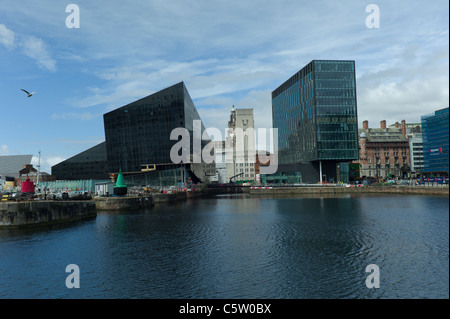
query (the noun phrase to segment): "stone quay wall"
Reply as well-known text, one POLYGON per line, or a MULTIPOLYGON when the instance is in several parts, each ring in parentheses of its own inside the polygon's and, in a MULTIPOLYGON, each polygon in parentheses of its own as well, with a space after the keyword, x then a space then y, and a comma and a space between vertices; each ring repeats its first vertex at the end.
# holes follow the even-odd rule
POLYGON ((96 207, 94 202, 89 200, 85 201, 37 201, 31 200, 29 201, 22 201, 16 202, 12 201, 4 202, 0 202, 0 228, 9 227, 17 227, 43 225, 72 221, 90 218, 95 218, 97 215, 96 207))
POLYGON ((355 194, 368 193, 401 194, 432 195, 438 195, 449 196, 449 186, 438 187, 416 186, 379 186, 357 187, 344 187, 322 186, 317 187, 250 187, 244 188, 244 193, 255 194, 266 194, 264 195, 273 194, 355 194))
POLYGON ((137 209, 148 208, 153 206, 154 202, 153 198, 150 196, 138 196, 132 197, 125 196, 121 197, 98 197, 94 198, 95 205, 98 210, 132 210, 137 209))

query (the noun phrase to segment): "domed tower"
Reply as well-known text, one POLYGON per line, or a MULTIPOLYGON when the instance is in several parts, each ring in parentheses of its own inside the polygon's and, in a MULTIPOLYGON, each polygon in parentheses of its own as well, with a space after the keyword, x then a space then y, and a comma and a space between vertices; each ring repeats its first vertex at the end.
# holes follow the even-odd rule
POLYGON ((367 164, 368 159, 367 156, 367 146, 366 148, 367 137, 366 132, 370 131, 369 130, 369 125, 368 120, 364 120, 366 121, 363 121, 363 128, 364 129, 360 130, 359 143, 360 154, 359 155, 361 163, 362 164, 367 164))
POLYGON ((228 128, 233 129, 235 128, 236 124, 236 112, 235 107, 233 104, 232 108, 229 121, 228 122, 228 128))

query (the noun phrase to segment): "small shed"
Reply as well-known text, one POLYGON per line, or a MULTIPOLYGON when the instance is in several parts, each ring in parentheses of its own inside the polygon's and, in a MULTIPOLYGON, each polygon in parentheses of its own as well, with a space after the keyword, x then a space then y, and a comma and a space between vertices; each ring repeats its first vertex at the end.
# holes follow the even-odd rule
POLYGON ((114 192, 114 183, 109 181, 107 181, 105 182, 96 183, 95 186, 95 193, 101 196, 112 195, 114 192))

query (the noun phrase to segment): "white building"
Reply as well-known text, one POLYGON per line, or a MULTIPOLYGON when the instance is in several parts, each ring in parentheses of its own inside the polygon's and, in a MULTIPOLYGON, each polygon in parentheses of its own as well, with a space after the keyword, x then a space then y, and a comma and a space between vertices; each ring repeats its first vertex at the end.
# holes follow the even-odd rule
POLYGON ((423 146, 422 134, 415 134, 409 138, 410 155, 411 169, 411 176, 413 177, 417 177, 420 173, 420 171, 424 169, 423 146))
POLYGON ((253 109, 235 109, 233 106, 228 124, 228 132, 225 143, 226 173, 226 179, 228 183, 233 176, 233 182, 244 181, 254 181, 256 177, 255 174, 255 157, 256 153, 255 140, 254 124, 253 109))
POLYGON ((215 182, 220 184, 227 183, 226 167, 225 148, 225 141, 214 141, 215 160, 215 164, 216 174, 210 178, 210 182, 215 182))
POLYGON ((421 129, 422 126, 421 123, 413 123, 407 124, 402 122, 401 126, 398 122, 390 126, 390 128, 397 128, 401 127, 404 131, 404 135, 408 138, 409 142, 410 156, 410 169, 411 177, 415 178, 419 176, 420 171, 424 169, 423 149, 423 145, 421 129))

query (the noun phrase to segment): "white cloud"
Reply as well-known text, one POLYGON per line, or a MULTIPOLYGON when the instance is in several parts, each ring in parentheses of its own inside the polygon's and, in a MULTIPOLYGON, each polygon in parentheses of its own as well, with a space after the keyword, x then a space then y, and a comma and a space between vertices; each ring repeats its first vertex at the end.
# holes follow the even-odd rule
POLYGON ((368 119, 371 127, 378 127, 380 121, 385 120, 391 124, 404 119, 408 122, 421 122, 421 116, 441 108, 448 107, 449 97, 448 90, 443 90, 441 86, 445 83, 448 88, 448 78, 441 77, 439 78, 428 78, 423 81, 416 80, 412 81, 381 83, 374 87, 366 88, 360 92, 358 101, 359 105, 358 109, 360 122, 368 119))
POLYGON ((448 48, 432 47, 422 48, 415 45, 409 45, 395 54, 392 63, 379 64, 371 69, 367 69, 357 81, 358 108, 360 127, 363 120, 369 120, 369 126, 378 127, 381 120, 385 120, 391 124, 404 119, 408 122, 421 122, 421 116, 449 106, 449 95, 448 48))
MULTIPOLYGON (((71 43, 79 44, 76 57, 109 62, 100 66, 84 61, 87 72, 95 75, 102 81, 93 92, 88 87, 86 96, 70 101, 74 106, 85 107, 104 105, 108 109, 116 108, 184 80, 193 100, 209 98, 228 98, 234 94, 230 104, 235 103, 247 91, 259 91, 272 90, 313 59, 355 59, 357 64, 357 73, 362 82, 358 85, 361 101, 365 102, 365 81, 364 75, 384 72, 383 84, 396 83, 398 88, 405 86, 398 82, 398 70, 404 70, 410 67, 407 61, 414 59, 418 61, 431 50, 448 42, 448 29, 437 26, 430 17, 436 14, 436 9, 424 3, 411 5, 406 2, 394 5, 384 1, 379 3, 382 16, 382 26, 379 30, 367 29, 365 25, 367 15, 364 3, 318 1, 314 3, 281 0, 275 4, 271 1, 215 2, 200 0, 188 6, 182 0, 175 0, 168 3, 162 1, 125 6, 114 0, 107 6, 97 3, 86 3, 81 8, 82 27, 76 32, 70 32, 71 43), (119 7, 121 16, 132 17, 134 23, 126 26, 117 19, 106 19, 118 12, 119 7)), ((54 10, 44 11, 36 8, 50 25, 55 25, 54 10)), ((370 91, 379 86, 371 84, 370 91)), ((67 34, 58 31, 58 36, 67 34)), ((436 19, 444 18, 441 13, 436 19)))
POLYGON ((35 60, 39 67, 53 72, 56 71, 56 61, 52 57, 48 50, 47 46, 43 40, 34 36, 26 35, 19 35, 19 40, 16 41, 16 36, 15 32, 7 28, 4 24, 0 24, 0 44, 3 44, 7 48, 12 50, 17 47, 21 50, 23 54, 35 60))
POLYGON ((0 43, 4 45, 5 47, 9 49, 13 49, 15 46, 15 33, 7 28, 6 27, 4 24, 0 24, 0 43))
POLYGON ((275 78, 280 77, 279 70, 272 64, 267 64, 262 60, 266 57, 262 55, 258 57, 254 56, 239 58, 233 58, 196 60, 188 62, 174 62, 163 60, 154 61, 149 63, 145 62, 116 67, 104 70, 95 73, 98 78, 108 81, 104 87, 86 88, 88 96, 77 100, 72 99, 71 104, 80 107, 89 107, 104 104, 110 109, 116 108, 148 95, 177 83, 184 81, 192 98, 196 100, 211 98, 217 99, 238 92, 245 92, 268 84, 275 78))
POLYGON ((404 118, 408 121, 419 121, 421 115, 448 105, 448 61, 448 33, 448 1, 440 0, 430 3, 419 1, 378 1, 381 11, 381 29, 366 29, 366 4, 358 1, 340 1, 318 0, 313 2, 292 0, 271 1, 267 0, 223 1, 196 0, 188 4, 183 0, 136 2, 129 6, 117 0, 109 1, 107 6, 103 1, 89 1, 80 5, 81 15, 81 28, 76 30, 64 27, 65 5, 46 5, 30 0, 2 0, 0 7, 1 17, 13 17, 15 21, 5 25, 14 25, 14 32, 0 24, 0 44, 28 55, 44 70, 55 71, 57 66, 70 75, 58 84, 71 89, 65 100, 69 105, 86 108, 80 112, 61 113, 56 108, 49 112, 54 120, 90 120, 111 109, 119 107, 179 82, 183 80, 206 126, 224 128, 227 124, 231 105, 241 108, 253 107, 256 127, 271 127, 271 92, 313 59, 348 59, 356 61, 359 122, 367 119, 377 126, 381 119, 394 122, 404 118))
POLYGON ((10 151, 8 146, 4 144, 1 144, 0 147, 0 155, 5 155, 10 154, 10 151))
POLYGON ((96 117, 96 116, 89 112, 77 113, 73 112, 75 113, 67 113, 55 114, 57 113, 52 114, 51 118, 54 120, 60 120, 75 119, 84 120, 82 121, 90 120, 96 117))
POLYGON ((44 163, 51 167, 65 160, 66 158, 59 156, 47 156, 45 157, 44 158, 44 163))
POLYGON ((51 167, 67 159, 65 158, 60 156, 50 155, 41 155, 40 161, 37 156, 33 156, 31 162, 32 165, 37 169, 40 162, 40 170, 41 172, 45 172, 49 174, 51 174, 51 167))
POLYGON ((22 52, 29 57, 35 60, 38 66, 52 72, 56 71, 56 61, 52 58, 50 53, 48 52, 47 47, 45 43, 42 39, 32 36, 23 36, 21 40, 20 45, 22 52))

